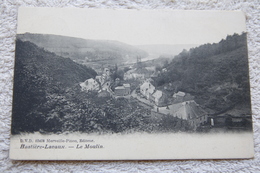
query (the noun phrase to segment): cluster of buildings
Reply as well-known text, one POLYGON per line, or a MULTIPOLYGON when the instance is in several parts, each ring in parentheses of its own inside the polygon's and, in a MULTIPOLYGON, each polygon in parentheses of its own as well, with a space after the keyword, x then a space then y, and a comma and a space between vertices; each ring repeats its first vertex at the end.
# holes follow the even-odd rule
POLYGON ((171 115, 171 116, 179 118, 181 120, 186 120, 188 123, 191 129, 195 129, 201 125, 207 123, 208 119, 208 113, 203 110, 194 100, 190 100, 190 101, 181 102, 176 104, 172 104, 165 107, 158 107, 154 108, 151 112, 152 116, 156 116, 156 117, 164 115, 171 115))
POLYGON ((164 92, 160 91, 161 90, 156 90, 154 86, 152 85, 150 81, 145 81, 140 87, 140 93, 148 100, 153 103, 157 106, 163 106, 166 102, 167 97, 164 92))
POLYGON ((100 89, 100 85, 95 79, 91 78, 89 79, 88 79, 85 81, 81 83, 80 82, 81 90, 84 91, 98 91, 100 89))
MULTIPOLYGON (((154 107, 151 111, 151 117, 159 117, 165 115, 170 115, 177 118, 181 120, 185 120, 189 123, 190 127, 195 129, 202 124, 206 123, 208 120, 208 115, 193 99, 189 94, 180 91, 176 93, 171 97, 167 96, 167 95, 164 91, 156 89, 154 85, 151 82, 151 80, 147 79, 140 86, 140 93, 142 97, 148 100, 154 107)), ((127 96, 131 94, 131 87, 129 83, 126 83, 120 86, 120 82, 117 79, 113 82, 116 86, 113 93, 110 87, 111 87, 111 82, 110 71, 107 67, 103 71, 102 75, 99 75, 94 78, 88 79, 80 84, 82 91, 97 91, 101 93, 106 92, 105 95, 109 94, 109 95, 122 97, 127 96)), ((141 76, 133 71, 129 70, 127 74, 124 76, 126 79, 131 78, 145 78, 145 76, 141 76)))
POLYGON ((108 89, 110 85, 110 70, 108 68, 104 68, 104 70, 102 74, 103 75, 96 76, 94 80, 93 78, 88 79, 85 81, 81 83, 80 82, 81 90, 84 91, 93 91, 108 90, 108 89))
MULTIPOLYGON (((131 93, 130 84, 124 84, 121 86, 119 86, 115 87, 115 91, 113 92, 110 87, 111 83, 110 71, 108 68, 104 68, 102 75, 99 75, 95 77, 95 79, 92 78, 88 79, 80 84, 82 92, 83 91, 100 91, 98 92, 106 91, 111 94, 117 96, 126 96, 130 94, 131 93)), ((115 82, 116 84, 117 80, 117 78, 115 82)))
POLYGON ((136 69, 132 69, 128 71, 124 74, 124 80, 134 79, 137 80, 137 79, 139 80, 143 80, 148 76, 146 75, 145 74, 136 72, 136 69))
MULTIPOLYGON (((209 114, 198 104, 194 101, 194 97, 187 93, 180 91, 169 96, 162 90, 157 90, 152 83, 152 79, 147 79, 147 74, 138 72, 136 69, 128 70, 124 75, 124 80, 133 79, 138 80, 142 80, 143 82, 140 86, 140 91, 141 97, 146 98, 140 100, 147 103, 151 106, 154 106, 151 109, 151 117, 161 117, 167 115, 178 118, 179 121, 186 121, 191 129, 196 129, 202 125, 208 123, 211 127, 226 126, 244 126, 244 124, 249 124, 250 127, 250 116, 242 116, 240 117, 228 115, 230 116, 223 115, 215 116, 209 114)), ((85 82, 80 83, 81 89, 83 91, 98 91, 101 96, 106 96, 110 95, 117 97, 123 97, 131 95, 131 85, 128 83, 120 84, 120 79, 118 78, 113 82, 111 79, 111 74, 110 69, 104 68, 102 74, 97 76, 94 78, 87 79, 85 82), (115 86, 114 91, 111 90, 111 83, 115 86)), ((158 76, 158 72, 155 72, 149 76, 154 77, 158 76)), ((162 72, 166 72, 168 69, 162 69, 162 72)))
POLYGON ((156 90, 155 88, 150 81, 145 81, 140 87, 140 93, 148 100, 152 103, 154 103, 154 107, 151 111, 151 115, 154 117, 160 117, 164 115, 171 115, 171 116, 179 118, 181 120, 185 120, 189 123, 190 127, 195 129, 202 124, 205 124, 208 120, 208 115, 192 98, 189 94, 180 91, 176 93, 171 97, 173 98, 168 98, 166 94, 162 91, 160 90, 156 90), (171 99, 172 101, 170 105, 167 101, 167 100, 171 99))

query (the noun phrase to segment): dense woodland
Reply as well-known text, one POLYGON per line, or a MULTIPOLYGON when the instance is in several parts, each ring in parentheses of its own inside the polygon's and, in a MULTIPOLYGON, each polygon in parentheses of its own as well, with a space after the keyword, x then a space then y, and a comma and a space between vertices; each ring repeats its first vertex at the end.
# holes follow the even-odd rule
POLYGON ((214 112, 219 112, 233 107, 237 105, 241 105, 246 106, 247 113, 250 114, 250 94, 249 77, 247 49, 246 32, 240 35, 236 34, 232 36, 227 36, 225 40, 222 40, 218 43, 202 45, 196 48, 193 48, 188 51, 184 50, 170 62, 166 61, 161 68, 166 68, 168 72, 161 73, 158 78, 154 78, 156 86, 161 88, 168 87, 166 90, 170 95, 177 91, 181 91, 189 93, 195 96, 196 102, 207 108, 211 109, 214 112), (168 84, 171 84, 175 87, 170 88, 168 84))

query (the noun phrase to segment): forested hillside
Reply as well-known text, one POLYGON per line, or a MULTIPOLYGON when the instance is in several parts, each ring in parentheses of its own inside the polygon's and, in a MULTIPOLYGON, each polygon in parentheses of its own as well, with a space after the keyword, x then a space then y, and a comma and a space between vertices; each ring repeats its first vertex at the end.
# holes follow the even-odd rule
POLYGON ((207 108, 215 111, 212 112, 220 112, 235 107, 239 105, 245 107, 248 113, 250 113, 250 98, 249 77, 246 33, 240 35, 236 34, 232 36, 227 36, 225 40, 222 40, 218 43, 202 45, 196 48, 193 48, 188 51, 184 50, 169 63, 166 63, 163 68, 167 68, 167 72, 161 73, 159 77, 155 79, 157 86, 162 87, 169 85, 171 82, 176 90, 169 91, 171 95, 175 91, 183 91, 191 94, 195 96, 196 102, 207 108))
MULTIPOLYGON (((13 124, 12 133, 16 130, 23 129, 26 131, 34 130, 40 124, 44 124, 43 119, 35 117, 30 117, 29 113, 36 109, 40 107, 48 101, 52 94, 59 94, 63 93, 67 89, 71 87, 80 82, 82 82, 91 77, 95 77, 96 73, 93 69, 87 67, 76 63, 71 60, 71 59, 58 56, 53 53, 47 52, 43 49, 38 47, 34 44, 30 42, 24 42, 18 39, 16 42, 16 55, 14 77, 14 90, 13 97, 14 101, 13 106, 13 124)), ((36 116, 35 114, 30 116, 36 116)))

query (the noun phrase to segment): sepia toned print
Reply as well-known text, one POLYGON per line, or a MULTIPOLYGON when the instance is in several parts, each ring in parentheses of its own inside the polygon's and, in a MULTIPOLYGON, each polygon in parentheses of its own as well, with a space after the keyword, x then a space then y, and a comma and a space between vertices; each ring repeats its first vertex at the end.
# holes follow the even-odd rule
POLYGON ((35 159, 84 160, 159 159, 226 158, 235 158, 252 157, 252 123, 248 67, 247 44, 243 12, 155 11, 58 9, 61 13, 78 14, 86 14, 84 23, 72 23, 85 29, 85 32, 74 30, 68 25, 72 22, 64 16, 60 18, 59 13, 51 20, 47 22, 50 14, 54 13, 53 9, 29 8, 20 9, 16 47, 12 125, 13 145, 13 159, 35 159), (194 145, 162 151, 158 154, 141 154, 147 144, 147 151, 158 150, 161 145, 151 145, 151 140, 164 141, 163 147, 175 146, 193 141, 194 145), (33 154, 47 150, 58 150, 59 156, 50 153, 44 156, 18 157, 14 151, 23 153, 28 150, 33 154), (78 157, 60 154, 66 151, 81 150, 87 153, 92 149, 96 149, 90 155, 78 157), (108 153, 129 148, 132 153, 132 147, 141 149, 141 153, 121 154, 115 157, 108 153), (37 10, 39 15, 43 20, 28 26, 23 21, 33 22, 35 18, 22 18, 37 10), (204 140, 207 145, 203 154, 185 153, 189 149, 200 151, 200 145, 204 140), (220 143, 220 153, 213 153, 214 142, 217 138, 220 143), (47 32, 42 32, 42 24, 55 24, 57 29, 43 28, 47 32), (223 139, 232 141, 237 143, 222 146, 223 139), (222 32, 216 33, 220 26, 213 28, 218 24, 223 25, 222 32), (227 18, 223 21, 218 20, 224 13, 227 18), (187 21, 194 26, 190 28, 186 28, 187 21), (142 144, 132 141, 139 138, 142 144), (107 16, 91 17, 107 13, 107 16), (230 155, 222 153, 230 149, 230 155), (239 145, 246 139, 248 144, 239 145), (235 152, 244 148, 240 155, 235 152), (136 15, 140 16, 139 20, 134 20, 136 15), (123 17, 129 20, 126 25, 123 17), (94 156, 96 151, 100 157, 94 156), (180 30, 182 24, 184 31, 180 30), (237 145, 236 150, 231 150, 237 145), (105 23, 96 24, 101 21, 105 23), (180 16, 185 13, 185 17, 180 16), (107 23, 105 19, 111 21, 107 23))

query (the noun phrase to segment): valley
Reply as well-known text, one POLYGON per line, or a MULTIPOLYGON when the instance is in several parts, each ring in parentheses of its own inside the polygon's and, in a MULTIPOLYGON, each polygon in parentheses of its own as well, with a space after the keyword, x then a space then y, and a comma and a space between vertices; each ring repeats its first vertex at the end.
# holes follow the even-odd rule
POLYGON ((17 41, 16 66, 14 88, 14 103, 12 133, 31 132, 49 133, 78 132, 90 133, 94 132, 103 133, 122 133, 145 132, 151 133, 184 131, 189 132, 209 132, 213 129, 236 130, 251 130, 250 94, 246 40, 246 34, 229 36, 218 43, 201 45, 197 47, 186 46, 182 45, 181 52, 173 54, 180 46, 173 50, 169 45, 164 49, 157 45, 158 49, 164 50, 162 54, 152 46, 154 53, 148 52, 148 46, 144 46, 146 50, 136 47, 115 41, 89 40, 59 36, 31 34, 18 35, 17 41))

